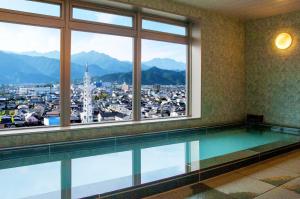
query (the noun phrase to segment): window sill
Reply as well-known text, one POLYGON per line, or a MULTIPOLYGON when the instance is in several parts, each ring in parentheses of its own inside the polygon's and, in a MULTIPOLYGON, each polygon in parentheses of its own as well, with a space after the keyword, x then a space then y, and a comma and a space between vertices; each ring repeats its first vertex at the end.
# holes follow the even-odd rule
POLYGON ((39 134, 44 133, 64 132, 68 131, 69 132, 83 130, 95 130, 103 128, 112 127, 123 127, 135 125, 151 124, 155 124, 164 123, 166 124, 174 122, 183 121, 189 121, 202 119, 199 117, 181 117, 179 118, 155 119, 146 120, 138 121, 133 121, 115 122, 99 123, 87 124, 83 124, 73 125, 66 127, 45 127, 29 128, 17 129, 7 130, 5 129, 0 131, 0 137, 6 136, 23 135, 27 135, 39 133, 39 134))

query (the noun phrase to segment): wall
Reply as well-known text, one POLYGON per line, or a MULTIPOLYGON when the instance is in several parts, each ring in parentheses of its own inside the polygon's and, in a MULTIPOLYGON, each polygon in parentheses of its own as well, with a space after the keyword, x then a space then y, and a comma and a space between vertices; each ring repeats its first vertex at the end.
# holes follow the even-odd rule
POLYGON ((299 43, 300 33, 300 12, 295 12, 289 14, 281 15, 247 22, 245 26, 246 32, 246 49, 245 53, 246 67, 246 73, 247 113, 257 114, 261 114, 265 116, 265 122, 285 126, 300 127, 300 47, 299 43), (280 50, 275 47, 274 41, 278 33, 288 32, 292 35, 294 40, 292 46, 286 50, 280 50))
MULTIPOLYGON (((239 20, 180 4, 174 3, 168 0, 120 0, 118 1, 145 7, 173 13, 197 19, 201 21, 202 70, 202 115, 201 119, 184 120, 178 121, 155 123, 141 123, 132 125, 131 123, 122 124, 113 127, 106 125, 99 127, 92 125, 93 128, 76 129, 64 128, 63 129, 57 128, 55 132, 50 132, 37 130, 33 135, 31 130, 12 136, 8 134, 2 134, 0 138, 0 148, 4 147, 65 141, 95 138, 128 134, 135 134, 150 131, 156 131, 174 129, 198 127, 202 126, 241 122, 244 120, 245 112, 245 79, 244 56, 244 26, 239 20)), ((14 134, 19 132, 10 132, 14 134)))

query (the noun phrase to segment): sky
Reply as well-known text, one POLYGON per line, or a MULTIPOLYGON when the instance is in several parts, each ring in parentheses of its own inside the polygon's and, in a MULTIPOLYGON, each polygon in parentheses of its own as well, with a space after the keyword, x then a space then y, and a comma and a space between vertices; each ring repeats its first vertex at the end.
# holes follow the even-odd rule
POLYGON ((60 16, 60 6, 58 5, 43 3, 31 1, 21 0, 0 0, 0 8, 10 9, 14 10, 23 11, 27 12, 26 11, 34 13, 41 14, 47 13, 48 15, 55 16, 60 16))
MULTIPOLYGON (((58 29, 44 28, 32 26, 6 23, 0 22, 0 50, 21 53, 23 52, 34 51, 43 53, 53 51, 60 51, 60 32, 58 29)), ((72 54, 78 53, 83 51, 87 52, 92 50, 103 53, 120 60, 133 62, 133 39, 128 37, 115 36, 102 34, 72 31, 72 54)), ((169 58, 186 63, 186 45, 175 44, 164 42, 153 41, 147 40, 143 40, 142 45, 142 61, 147 61, 156 58, 169 58)), ((21 0, 12 0, 6 1, 0 0, 0 8, 4 8, 24 11, 28 11, 41 14, 46 13, 53 16, 59 16, 59 6, 36 2, 32 2, 21 0)), ((74 17, 80 19, 87 19, 93 21, 100 21, 106 23, 112 23, 128 27, 132 26, 132 21, 130 17, 96 12, 92 11, 87 11, 80 9, 76 9, 74 12, 74 17)), ((169 31, 184 35, 182 28, 175 27, 171 25, 168 25, 162 30, 167 32, 169 31)), ((145 27, 153 27, 153 29, 157 30, 161 29, 161 24, 149 21, 142 22, 145 27)))

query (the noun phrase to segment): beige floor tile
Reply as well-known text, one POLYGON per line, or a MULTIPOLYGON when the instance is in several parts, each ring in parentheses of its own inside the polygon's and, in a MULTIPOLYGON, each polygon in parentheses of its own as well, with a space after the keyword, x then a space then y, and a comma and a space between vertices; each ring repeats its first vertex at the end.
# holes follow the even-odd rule
POLYGON ((192 185, 180 188, 154 196, 149 197, 148 199, 234 199, 280 199, 300 199, 300 150, 291 152, 245 168, 240 169, 235 172, 228 173, 205 181, 202 183, 192 185), (279 187, 275 186, 282 185, 279 187))
POLYGON ((298 178, 297 178, 283 185, 282 184, 282 188, 284 188, 295 192, 299 194, 300 194, 300 177, 298 178))
POLYGON ((163 193, 155 195, 145 198, 146 199, 167 199, 171 198, 180 199, 184 199, 188 197, 193 195, 193 190, 188 187, 184 187, 186 188, 181 188, 170 191, 163 193))
POLYGON ((176 189, 171 191, 156 195, 146 198, 147 199, 235 199, 231 197, 230 196, 216 190, 212 189, 209 187, 201 183, 196 184, 176 189))
POLYGON ((278 188, 272 189, 272 190, 265 193, 255 198, 256 199, 300 199, 300 195, 296 193, 280 187, 276 187, 278 188))
POLYGON ((296 173, 300 175, 300 159, 291 159, 275 164, 274 165, 274 166, 285 170, 291 172, 296 173))
POLYGON ((266 164, 270 164, 274 165, 279 164, 286 161, 300 159, 300 150, 295 150, 297 151, 292 151, 288 153, 283 154, 272 158, 262 162, 262 163, 266 164))
POLYGON ((257 164, 238 170, 237 172, 243 175, 260 180, 261 181, 268 183, 275 186, 279 186, 300 176, 300 174, 295 173, 288 171, 288 170, 276 167, 269 164, 257 164))
POLYGON ((244 199, 253 198, 265 192, 274 188, 275 186, 268 184, 252 178, 247 177, 243 175, 236 173, 231 173, 229 174, 222 175, 220 176, 206 181, 203 183, 209 186, 234 198, 241 199, 239 198, 244 199))

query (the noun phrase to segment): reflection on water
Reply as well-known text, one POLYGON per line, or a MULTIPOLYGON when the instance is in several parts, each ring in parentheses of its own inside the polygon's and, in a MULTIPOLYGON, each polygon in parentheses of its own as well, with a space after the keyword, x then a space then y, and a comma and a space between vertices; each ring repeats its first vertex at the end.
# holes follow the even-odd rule
POLYGON ((89 157, 74 159, 72 161, 72 198, 78 198, 85 197, 115 190, 127 187, 132 186, 132 154, 130 150, 125 152, 113 153, 109 154, 89 157))
POLYGON ((184 142, 179 144, 175 144, 163 146, 147 148, 141 150, 141 182, 144 183, 153 181, 185 173, 185 164, 186 166, 185 157, 185 146, 184 142))
POLYGON ((100 140, 59 145, 50 145, 45 147, 0 151, 0 193, 1 199, 22 198, 41 198, 45 199, 68 198, 76 198, 95 195, 154 181, 194 171, 199 169, 202 160, 270 143, 292 139, 299 139, 299 137, 291 135, 278 133, 269 131, 248 131, 245 129, 232 129, 216 132, 207 133, 199 130, 193 130, 134 137, 100 140))
POLYGON ((0 170, 0 196, 2 199, 25 198, 43 198, 45 199, 60 198, 60 191, 61 187, 60 178, 60 162, 49 162, 51 163, 46 163, 34 165, 5 169, 0 170))

